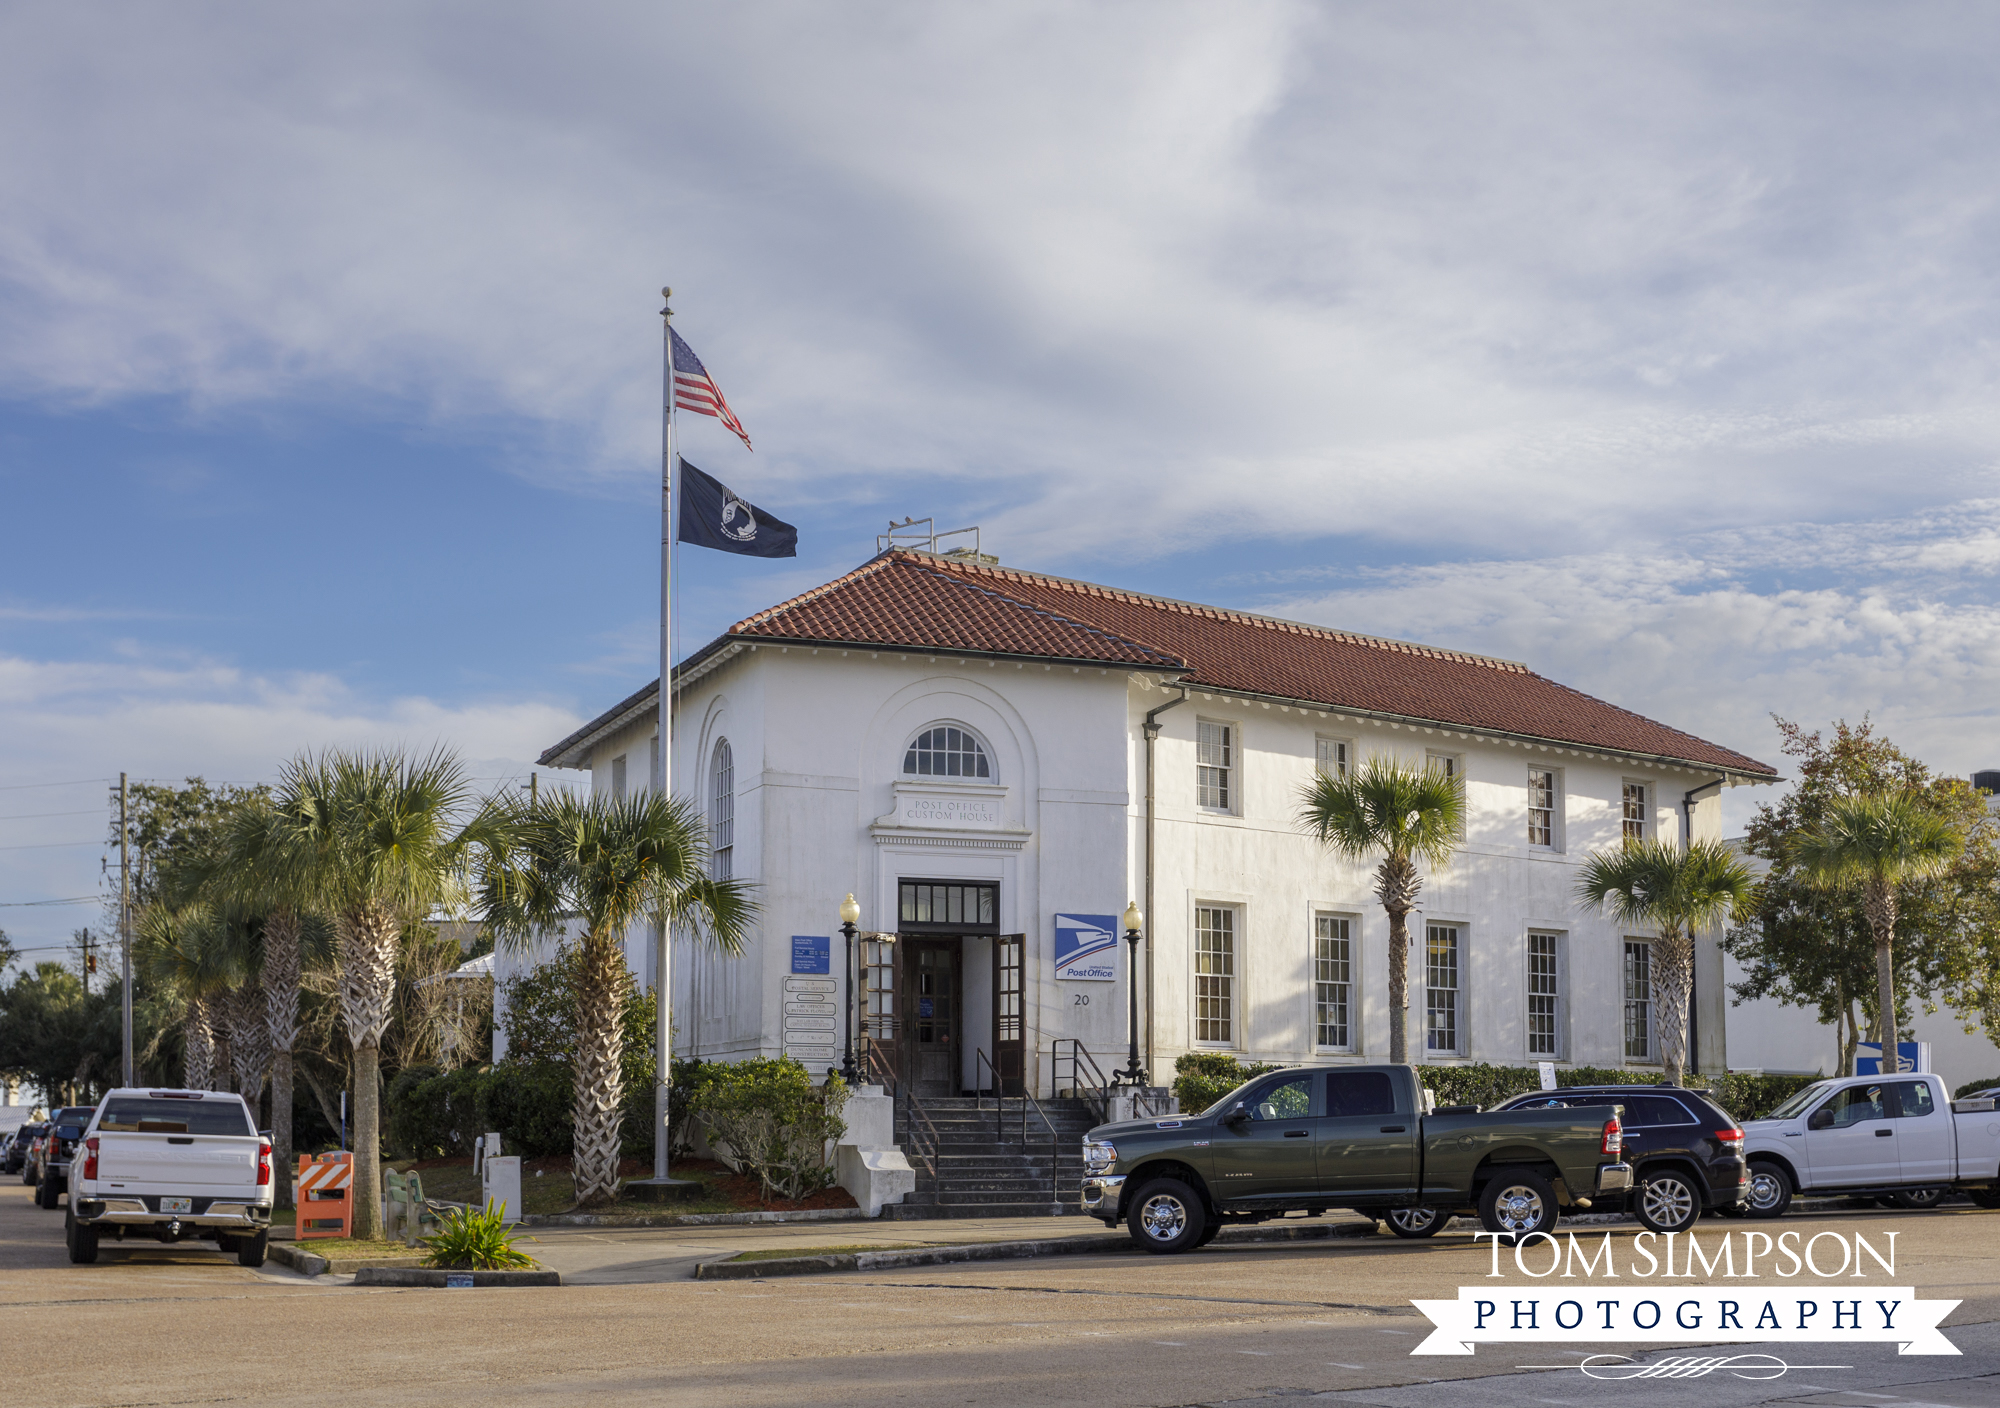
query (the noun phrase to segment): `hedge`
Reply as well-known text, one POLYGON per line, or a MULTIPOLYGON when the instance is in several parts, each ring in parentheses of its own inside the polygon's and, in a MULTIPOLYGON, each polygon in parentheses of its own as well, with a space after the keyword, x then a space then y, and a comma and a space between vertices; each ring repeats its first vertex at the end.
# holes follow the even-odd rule
MULTIPOLYGON (((1419 1066, 1419 1078, 1433 1092, 1438 1105, 1474 1104, 1490 1107, 1511 1097, 1540 1089, 1539 1067, 1480 1064, 1419 1066)), ((1279 1066, 1241 1063, 1227 1053, 1189 1052, 1178 1058, 1173 1088, 1183 1111, 1196 1114, 1242 1083, 1279 1066)), ((1763 1117, 1797 1090, 1824 1077, 1730 1073, 1719 1077, 1689 1079, 1690 1086, 1702 1091, 1739 1121, 1763 1117)), ((1659 1073, 1621 1068, 1570 1067, 1557 1069, 1557 1087, 1597 1085, 1657 1085, 1659 1073)))

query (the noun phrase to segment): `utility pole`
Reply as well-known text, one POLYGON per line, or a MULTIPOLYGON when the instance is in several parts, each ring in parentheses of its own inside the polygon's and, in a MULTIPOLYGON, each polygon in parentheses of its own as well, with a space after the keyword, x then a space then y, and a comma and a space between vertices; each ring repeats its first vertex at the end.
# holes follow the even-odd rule
POLYGON ((122 1085, 128 1089, 134 1085, 132 949, 129 903, 129 796, 127 774, 120 772, 120 846, 121 868, 119 917, 122 958, 121 1042, 122 1066, 122 1085))

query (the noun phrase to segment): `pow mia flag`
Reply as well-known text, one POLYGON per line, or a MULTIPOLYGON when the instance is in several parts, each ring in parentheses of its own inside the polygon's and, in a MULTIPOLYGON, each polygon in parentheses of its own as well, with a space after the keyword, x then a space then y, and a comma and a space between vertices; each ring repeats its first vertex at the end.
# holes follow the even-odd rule
POLYGON ((747 502, 722 483, 681 458, 679 462, 681 476, 677 541, 736 554, 773 558, 796 556, 797 529, 747 502))

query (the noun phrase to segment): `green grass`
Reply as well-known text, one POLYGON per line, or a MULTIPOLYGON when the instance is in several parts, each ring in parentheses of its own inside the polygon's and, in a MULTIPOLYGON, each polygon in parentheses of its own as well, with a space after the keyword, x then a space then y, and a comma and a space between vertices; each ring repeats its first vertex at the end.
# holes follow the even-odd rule
POLYGON ((736 1262, 754 1262, 793 1258, 920 1248, 932 1244, 917 1242, 880 1243, 764 1249, 744 1252, 727 1259, 736 1262))

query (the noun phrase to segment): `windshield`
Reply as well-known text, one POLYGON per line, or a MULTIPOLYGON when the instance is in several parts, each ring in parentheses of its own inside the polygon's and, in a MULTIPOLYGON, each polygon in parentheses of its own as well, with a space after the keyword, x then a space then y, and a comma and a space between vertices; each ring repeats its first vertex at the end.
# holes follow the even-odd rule
POLYGON ((1832 1081, 1821 1081, 1808 1086, 1796 1092, 1764 1117, 1768 1119, 1786 1119, 1794 1117, 1806 1107, 1825 1094, 1832 1085, 1832 1081))
POLYGON ((185 1098, 113 1097, 108 1103, 98 1126, 99 1132, 133 1132, 155 1134, 247 1135, 256 1133, 249 1123, 246 1107, 234 1098, 196 1102, 185 1098))
POLYGON ((1260 1075, 1238 1086, 1209 1107, 1200 1113, 1204 1116, 1219 1114, 1229 1109, 1235 1101, 1242 1099, 1253 1083, 1264 1078, 1260 1075))

